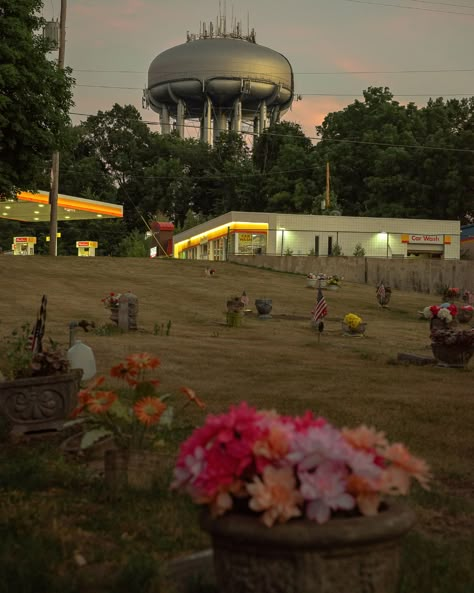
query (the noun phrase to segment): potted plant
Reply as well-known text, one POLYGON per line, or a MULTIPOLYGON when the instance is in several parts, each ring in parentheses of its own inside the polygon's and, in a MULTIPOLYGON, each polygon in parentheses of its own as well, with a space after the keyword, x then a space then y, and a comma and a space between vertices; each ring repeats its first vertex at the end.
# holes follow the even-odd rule
POLYGON ((60 430, 69 415, 76 405, 82 372, 79 368, 71 370, 65 351, 57 343, 50 339, 47 347, 43 348, 42 343, 39 350, 33 352, 32 347, 33 333, 29 325, 25 324, 20 330, 15 330, 5 341, 3 356, 5 362, 0 370, 0 403, 0 412, 4 415, 11 426, 12 433, 22 433, 53 430, 60 430))
POLYGON ((408 494, 413 479, 427 489, 430 477, 429 468, 423 460, 413 456, 402 443, 390 444, 383 433, 364 426, 353 429, 337 429, 323 418, 315 418, 311 412, 296 417, 282 416, 273 411, 258 411, 244 402, 220 415, 208 416, 204 425, 196 430, 181 446, 174 472, 173 488, 189 494, 192 500, 204 508, 200 525, 211 534, 218 590, 233 593, 272 593, 276 591, 297 591, 301 593, 340 593, 344 591, 371 591, 375 593, 394 593, 396 589, 400 539, 414 524, 414 513, 406 507, 395 503, 393 497, 408 494))
POLYGON ((327 278, 326 284, 326 288, 332 290, 338 290, 340 286, 341 281, 340 277, 336 275, 332 275, 327 278))
POLYGON ((462 368, 466 366, 474 353, 474 329, 457 331, 451 327, 444 329, 433 329, 431 332, 431 346, 434 356, 439 362, 439 366, 445 366, 462 368))
POLYGON ((318 276, 315 274, 311 272, 307 274, 306 279, 306 286, 310 288, 315 288, 318 284, 318 276))
MULTIPOLYGON (((81 424, 84 430, 79 447, 84 450, 105 439, 109 439, 111 443, 110 449, 105 451, 105 481, 112 493, 119 492, 124 488, 150 489, 158 472, 162 471, 163 459, 160 448, 173 420, 174 409, 170 402, 172 394, 158 394, 157 389, 159 381, 155 374, 160 362, 158 358, 147 353, 139 353, 131 355, 110 369, 110 377, 118 382, 114 388, 105 387, 106 376, 99 376, 84 389, 79 392, 77 407, 73 411, 68 426, 81 424)), ((182 387, 180 391, 183 395, 182 409, 192 402, 201 409, 206 406, 190 388, 182 387)))
POLYGON ((362 318, 358 315, 351 313, 347 313, 344 318, 342 324, 344 335, 355 336, 362 337, 366 331, 367 323, 363 322, 362 318))
POLYGON ((423 318, 430 320, 430 329, 445 329, 455 324, 455 319, 458 313, 458 308, 453 304, 448 302, 440 305, 432 305, 424 308, 421 314, 423 318))
POLYGON ((458 308, 458 321, 461 323, 466 323, 470 322, 473 317, 474 312, 474 308, 473 306, 468 304, 469 305, 464 305, 458 308))
POLYGON ((111 292, 103 298, 101 300, 105 308, 110 310, 110 320, 117 324, 118 324, 118 315, 121 293, 111 292))

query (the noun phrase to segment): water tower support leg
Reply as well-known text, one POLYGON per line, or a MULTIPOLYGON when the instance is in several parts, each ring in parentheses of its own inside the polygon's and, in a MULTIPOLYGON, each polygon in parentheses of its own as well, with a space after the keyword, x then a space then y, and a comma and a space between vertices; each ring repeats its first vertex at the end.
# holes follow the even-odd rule
POLYGON ((241 132, 242 122, 242 104, 240 98, 235 101, 234 105, 232 121, 232 130, 237 132, 241 132))
POLYGON ((201 141, 206 143, 212 146, 213 142, 212 131, 212 104, 211 100, 208 96, 204 105, 204 112, 201 125, 201 141))
POLYGON ((263 132, 266 127, 267 111, 267 107, 266 103, 262 101, 260 105, 259 116, 259 134, 263 133, 263 132))
POLYGON ((183 101, 179 99, 177 107, 177 129, 178 135, 180 138, 184 138, 184 133, 185 111, 185 105, 183 101))
POLYGON ((161 133, 165 135, 166 134, 170 134, 171 132, 169 113, 168 109, 164 104, 161 109, 160 114, 161 133))

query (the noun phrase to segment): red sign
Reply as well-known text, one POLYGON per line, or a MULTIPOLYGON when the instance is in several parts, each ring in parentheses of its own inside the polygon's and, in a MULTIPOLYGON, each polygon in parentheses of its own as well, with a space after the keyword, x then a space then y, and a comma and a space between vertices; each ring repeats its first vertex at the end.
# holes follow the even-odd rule
POLYGON ((29 237, 15 237, 15 243, 28 243, 28 241, 29 237))
POLYGON ((88 241, 78 241, 76 244, 77 247, 89 247, 90 242, 88 241))

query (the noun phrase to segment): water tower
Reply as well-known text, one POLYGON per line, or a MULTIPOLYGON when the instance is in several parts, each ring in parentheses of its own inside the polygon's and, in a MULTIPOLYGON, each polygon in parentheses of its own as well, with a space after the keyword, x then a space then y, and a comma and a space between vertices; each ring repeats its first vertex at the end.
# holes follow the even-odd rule
POLYGON ((174 126, 179 136, 183 138, 187 119, 199 122, 201 140, 211 145, 221 132, 230 130, 240 132, 243 125, 250 126, 255 134, 259 134, 271 123, 277 122, 292 104, 294 92, 294 80, 292 68, 286 57, 274 50, 257 44, 254 29, 243 35, 241 23, 234 22, 229 33, 226 27, 226 17, 219 16, 215 24, 201 25, 199 34, 187 34, 187 42, 162 52, 151 63, 148 73, 148 86, 144 93, 145 103, 159 114, 162 134, 170 133, 174 126))

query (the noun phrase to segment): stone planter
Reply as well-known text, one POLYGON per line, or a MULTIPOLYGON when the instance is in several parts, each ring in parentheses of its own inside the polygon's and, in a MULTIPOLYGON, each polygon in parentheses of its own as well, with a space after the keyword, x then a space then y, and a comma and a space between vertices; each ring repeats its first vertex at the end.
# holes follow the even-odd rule
POLYGON ((110 309, 110 317, 109 317, 112 322, 118 325, 118 319, 119 311, 118 307, 115 307, 110 309))
POLYGON ((457 320, 458 318, 459 323, 468 323, 472 320, 473 316, 473 311, 463 310, 462 308, 458 310, 457 320))
POLYGON ((442 366, 456 368, 462 368, 466 367, 473 354, 473 350, 471 348, 467 349, 462 346, 454 344, 451 345, 432 342, 431 346, 434 357, 438 360, 438 366, 442 366))
POLYGON ((313 278, 307 278, 306 281, 306 287, 311 288, 316 288, 318 285, 318 280, 317 278, 311 279, 313 278))
POLYGON ((326 287, 327 290, 331 290, 336 291, 334 290, 339 290, 340 286, 337 284, 327 284, 326 287))
POLYGON ((273 316, 270 314, 272 310, 272 299, 255 299, 255 305, 259 315, 258 319, 269 319, 273 316))
POLYGON ((105 451, 104 458, 104 476, 106 487, 112 495, 117 495, 127 489, 143 491, 150 491, 157 480, 169 467, 168 457, 160 452, 147 450, 132 450, 110 449, 105 451))
POLYGON ((254 516, 229 514, 213 520, 207 512, 201 519, 201 527, 211 534, 217 585, 219 593, 367 593, 395 593, 397 587, 401 537, 414 525, 415 515, 410 509, 394 504, 374 517, 334 518, 322 525, 306 520, 295 520, 268 528, 254 516))
POLYGON ((342 327, 344 335, 348 335, 354 337, 363 337, 365 333, 367 327, 367 323, 361 322, 358 327, 354 329, 349 326, 343 322, 342 323, 342 327))
POLYGON ((0 412, 5 416, 12 427, 12 433, 24 433, 53 430, 61 430, 65 421, 77 405, 77 395, 79 391, 82 374, 82 370, 75 369, 67 374, 25 378, 12 381, 0 382, 0 412))

